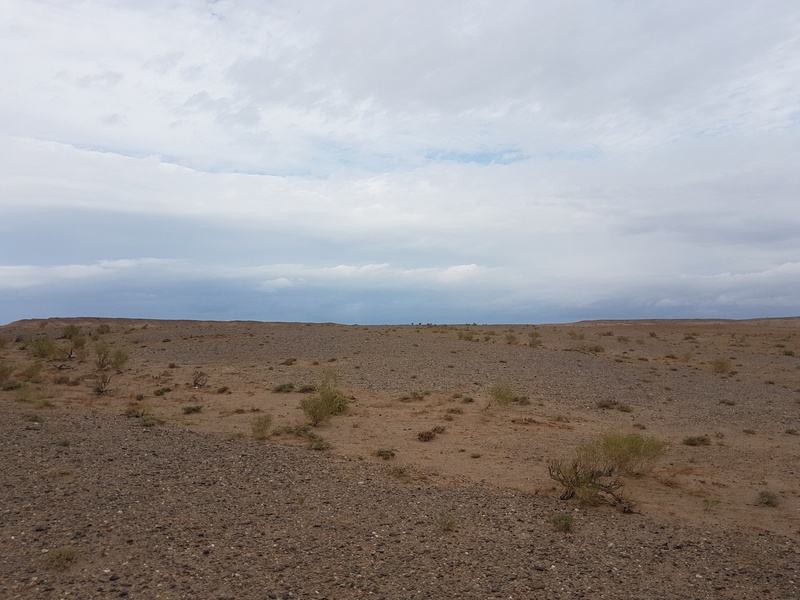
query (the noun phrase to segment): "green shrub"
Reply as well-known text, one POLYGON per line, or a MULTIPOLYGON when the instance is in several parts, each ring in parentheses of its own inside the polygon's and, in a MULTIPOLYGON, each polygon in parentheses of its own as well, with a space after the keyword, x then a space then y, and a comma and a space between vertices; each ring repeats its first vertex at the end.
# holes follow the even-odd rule
POLYGON ((314 395, 303 398, 300 403, 301 408, 306 415, 310 420, 312 427, 328 421, 332 417, 344 413, 347 409, 349 402, 348 398, 339 390, 336 387, 337 380, 335 375, 331 372, 327 372, 323 378, 323 380, 318 387, 318 392, 314 395))
POLYGON ((629 475, 633 476, 641 474, 646 464, 656 459, 662 455, 666 446, 665 442, 636 433, 619 433, 614 432, 605 434, 596 440, 581 446, 578 452, 582 460, 590 464, 609 465, 622 475, 629 475))
POLYGON ((292 391, 295 387, 293 383, 289 382, 290 383, 282 383, 277 385, 273 387, 272 391, 276 393, 288 393, 292 391))
POLYGON ((383 449, 378 449, 375 453, 376 456, 384 460, 388 460, 395 457, 395 450, 393 449, 381 448, 383 449))
POLYGON ((52 338, 37 338, 31 339, 27 346, 27 348, 32 357, 44 359, 54 359, 60 354, 60 348, 52 338))
POLYGON ((495 383, 490 389, 490 395, 493 400, 499 404, 509 404, 515 401, 514 391, 511 385, 507 383, 495 383))
POLYGON ((189 406, 184 406, 182 410, 184 414, 189 414, 198 413, 202 411, 203 406, 201 405, 187 405, 189 406))
POLYGON ((252 437, 259 440, 267 439, 270 435, 272 423, 272 418, 271 414, 267 413, 258 416, 254 418, 251 424, 251 429, 252 437))
POLYGON ((560 513, 551 517, 550 521, 556 531, 567 533, 572 532, 574 527, 574 516, 569 513, 560 513))

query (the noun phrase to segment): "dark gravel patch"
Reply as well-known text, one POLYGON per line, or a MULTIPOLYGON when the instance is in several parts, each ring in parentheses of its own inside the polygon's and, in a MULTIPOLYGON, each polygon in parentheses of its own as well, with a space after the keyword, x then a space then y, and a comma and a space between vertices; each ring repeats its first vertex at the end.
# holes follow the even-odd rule
POLYGON ((575 511, 571 503, 488 487, 450 488, 424 482, 402 483, 378 466, 298 448, 191 432, 171 426, 143 428, 132 420, 74 409, 31 410, 0 397, 0 598, 207 598, 212 599, 319 598, 797 598, 800 554, 790 539, 767 533, 726 534, 655 522, 644 515, 625 515, 603 508, 575 511), (561 511, 573 511, 576 529, 570 534, 555 532, 549 520, 561 511), (77 560, 60 571, 49 558, 63 546, 77 549, 77 560))

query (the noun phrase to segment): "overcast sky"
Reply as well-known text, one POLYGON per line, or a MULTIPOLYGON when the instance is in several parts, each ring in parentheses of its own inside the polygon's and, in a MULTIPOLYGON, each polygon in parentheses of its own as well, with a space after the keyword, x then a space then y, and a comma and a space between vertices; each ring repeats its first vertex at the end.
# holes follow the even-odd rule
POLYGON ((800 4, 795 0, 651 1, 283 0, 3 0, 0 30, 0 323, 32 317, 71 316, 318 321, 353 323, 455 322, 534 323, 612 318, 751 317, 800 315, 800 4))

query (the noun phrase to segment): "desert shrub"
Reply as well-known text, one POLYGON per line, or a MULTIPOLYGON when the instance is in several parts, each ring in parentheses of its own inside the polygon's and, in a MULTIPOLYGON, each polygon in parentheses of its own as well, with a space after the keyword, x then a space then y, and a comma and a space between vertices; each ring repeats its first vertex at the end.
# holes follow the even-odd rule
POLYGON ((148 414, 143 416, 139 420, 139 424, 144 427, 151 427, 165 423, 163 422, 165 421, 152 414, 148 414))
POLYGON ((253 438, 260 440, 267 439, 270 435, 272 423, 272 418, 271 414, 267 413, 258 416, 254 418, 251 424, 251 433, 253 438))
POLYGON ((397 399, 402 402, 407 402, 423 400, 431 392, 425 391, 413 391, 402 395, 397 399))
POLYGON ((182 408, 184 414, 189 414, 198 413, 202 411, 203 406, 201 405, 187 405, 182 408))
MULTIPOLYGON (((102 335, 110 333, 111 330, 109 325, 105 324, 102 324, 97 327, 96 332, 97 334, 102 335)), ((142 328, 146 328, 146 326, 142 328)))
POLYGON ((122 416, 129 418, 140 418, 150 413, 149 407, 138 405, 130 405, 123 410, 122 416))
POLYGON ((129 358, 128 354, 124 350, 120 349, 116 349, 111 355, 110 360, 110 366, 118 373, 122 372, 124 365, 128 362, 129 358))
POLYGON ((322 438, 318 436, 309 437, 308 444, 308 448, 313 450, 320 451, 324 451, 329 449, 332 447, 330 443, 322 438))
POLYGON ((154 395, 159 397, 164 395, 172 391, 172 389, 168 387, 163 387, 154 391, 154 395))
POLYGON ((105 344, 97 344, 95 347, 95 365, 98 370, 104 370, 108 369, 111 361, 111 352, 109 347, 105 344))
POLYGON ((528 345, 531 347, 538 347, 542 345, 541 337, 541 333, 534 331, 528 333, 529 340, 528 345))
POLYGON ((287 366, 291 366, 295 364, 297 360, 296 358, 288 358, 286 359, 280 363, 280 365, 287 366))
POLYGON ((517 336, 512 333, 508 333, 505 337, 506 343, 510 345, 515 345, 519 342, 517 336))
POLYGON ((295 387, 293 383, 290 382, 286 383, 282 383, 277 385, 272 388, 272 391, 276 393, 288 393, 292 391, 295 387))
POLYGON ((0 364, 0 384, 4 384, 9 381, 12 373, 13 373, 13 369, 10 365, 0 364))
POLYGON ((0 350, 4 349, 8 343, 8 339, 3 337, 0 337, 0 350))
POLYGON ((40 337, 31 339, 27 346, 28 351, 33 358, 50 359, 54 359, 59 355, 60 349, 54 340, 49 338, 40 337))
POLYGON ((322 385, 317 394, 303 398, 300 403, 301 408, 308 418, 313 426, 326 422, 333 416, 343 413, 347 408, 349 400, 342 392, 335 388, 322 385))
POLYGON ((81 335, 81 329, 76 325, 72 324, 66 326, 62 331, 61 338, 63 339, 72 340, 77 336, 81 335))
POLYGON ((549 463, 548 468, 549 476, 565 489, 560 497, 563 501, 575 497, 583 505, 594 505, 607 501, 616 504, 629 505, 619 494, 623 484, 615 475, 614 466, 593 464, 577 458, 572 460, 554 460, 549 463))
POLYGON ((723 358, 719 358, 711 361, 711 367, 713 372, 722 374, 723 373, 728 373, 731 368, 731 360, 723 358))
POLYGON ((689 436, 684 438, 682 442, 684 445, 693 446, 706 446, 710 445, 711 441, 708 435, 703 435, 699 436, 689 436))
POLYGON ((219 394, 223 394, 230 391, 228 386, 223 386, 219 388, 217 390, 218 395, 219 394))
POLYGON ((774 507, 778 506, 779 502, 778 495, 768 490, 763 490, 758 493, 758 495, 756 499, 756 503, 761 506, 774 507))
POLYGON ((436 434, 440 434, 444 433, 447 429, 443 426, 439 425, 432 427, 431 431, 436 434))
POLYGON ((431 430, 427 430, 418 433, 417 436, 419 440, 423 442, 427 442, 432 440, 436 437, 436 433, 431 430))
POLYGON ((383 449, 378 449, 375 453, 376 456, 384 460, 388 460, 395 457, 395 450, 393 449, 381 448, 383 449))
POLYGON ((583 445, 579 449, 579 455, 583 461, 589 464, 609 465, 622 475, 640 475, 647 463, 656 459, 662 455, 666 446, 665 442, 636 433, 619 433, 613 432, 605 434, 596 440, 583 445))
POLYGON ((457 335, 459 340, 474 341, 475 337, 473 332, 468 330, 458 330, 457 335))
POLYGON ((492 399, 499 404, 509 404, 515 401, 514 391, 511 385, 507 383, 495 383, 490 389, 490 395, 492 399))
POLYGON ((36 362, 31 364, 20 372, 19 375, 22 380, 26 382, 39 383, 41 379, 40 375, 43 367, 43 364, 40 362, 36 362))
POLYGON ((605 352, 605 348, 601 345, 597 344, 584 344, 571 349, 574 351, 589 353, 601 353, 605 352))
POLYGON ((560 513, 551 517, 550 521, 556 531, 567 533, 573 532, 574 526, 574 516, 569 513, 560 513))
POLYGON ((112 377, 110 373, 100 371, 96 376, 95 381, 95 385, 93 388, 94 393, 97 395, 103 395, 108 393, 110 384, 112 377))
POLYGON ((76 563, 79 557, 79 552, 74 546, 61 546, 48 551, 46 555, 46 562, 53 569, 61 571, 66 570, 76 563))
POLYGON ((457 524, 457 520, 454 516, 447 514, 439 514, 434 520, 434 525, 439 531, 444 532, 451 532, 455 530, 457 524))
POLYGON ((22 389, 23 385, 20 381, 9 380, 0 384, 0 391, 10 391, 22 389))
POLYGON ((303 393, 306 394, 315 392, 317 390, 317 386, 313 384, 306 384, 299 386, 296 391, 299 393, 303 393))

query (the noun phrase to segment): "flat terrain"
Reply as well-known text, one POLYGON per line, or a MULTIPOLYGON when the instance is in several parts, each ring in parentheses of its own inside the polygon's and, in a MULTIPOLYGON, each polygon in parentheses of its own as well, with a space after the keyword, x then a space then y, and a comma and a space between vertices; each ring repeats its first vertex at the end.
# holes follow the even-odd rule
POLYGON ((792 598, 800 595, 800 318, 741 321, 617 321, 535 326, 393 326, 90 319, 30 320, 0 327, 0 430, 0 598, 120 597, 141 598, 574 598, 792 598), (629 514, 612 505, 589 506, 558 498, 564 490, 547 475, 551 460, 574 457, 579 446, 612 432, 638 434, 666 442, 666 451, 638 476, 622 477, 629 514), (313 428, 299 404, 330 378, 350 399, 347 411, 313 428), (264 440, 253 437, 253 422, 268 415, 272 423, 264 440), (558 531, 552 518, 573 518, 572 532, 558 531), (499 387, 513 391, 514 402, 498 402, 499 387), (97 350, 113 363, 100 370, 97 350), (438 431, 426 442, 418 434, 438 431))

